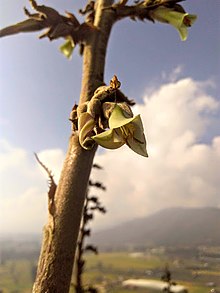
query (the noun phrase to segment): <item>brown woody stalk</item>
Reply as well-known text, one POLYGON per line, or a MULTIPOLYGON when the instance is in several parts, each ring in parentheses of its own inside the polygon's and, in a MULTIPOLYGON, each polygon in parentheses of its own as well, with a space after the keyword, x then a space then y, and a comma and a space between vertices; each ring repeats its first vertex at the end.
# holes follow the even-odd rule
MULTIPOLYGON (((79 144, 78 135, 74 132, 70 137, 68 150, 55 196, 55 215, 49 215, 48 223, 45 228, 45 232, 38 267, 37 275, 33 290, 34 293, 65 293, 69 292, 74 258, 77 244, 77 240, 85 197, 92 164, 96 149, 89 151, 84 150, 79 144)), ((93 33, 88 39, 84 49, 82 87, 80 99, 80 103, 90 100, 95 89, 103 83, 106 49, 111 29, 115 19, 115 13, 110 10, 103 10, 103 8, 112 4, 112 0, 98 0, 95 13, 94 25, 99 29, 93 33)))

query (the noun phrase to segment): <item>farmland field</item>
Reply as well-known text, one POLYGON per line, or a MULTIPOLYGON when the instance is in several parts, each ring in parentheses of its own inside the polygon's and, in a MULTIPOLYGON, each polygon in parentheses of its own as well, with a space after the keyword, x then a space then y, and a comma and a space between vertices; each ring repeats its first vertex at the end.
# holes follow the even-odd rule
MULTIPOLYGON (((211 290, 207 287, 207 283, 216 282, 220 287, 220 279, 218 282, 220 269, 220 265, 215 265, 206 271, 199 269, 204 263, 190 259, 171 259, 165 255, 155 256, 155 255, 120 253, 103 253, 97 256, 91 255, 87 255, 87 269, 85 273, 84 280, 85 283, 94 284, 104 284, 107 289, 107 292, 116 293, 116 292, 120 293, 131 292, 131 290, 127 290, 122 288, 121 284, 123 280, 131 278, 137 278, 156 279, 160 280, 162 274, 165 266, 168 264, 172 273, 173 279, 177 284, 184 285, 190 293, 206 293, 211 290), (195 270, 196 267, 198 271, 195 270)), ((142 289, 137 292, 151 292, 142 289)))
MULTIPOLYGON (((144 289, 129 290, 122 287, 122 281, 131 278, 138 278, 155 279, 159 280, 163 272, 165 265, 168 264, 172 274, 172 279, 179 284, 183 285, 188 289, 189 293, 209 293, 211 288, 208 287, 208 283, 214 282, 218 286, 220 286, 219 282, 220 266, 217 262, 210 264, 205 263, 200 260, 190 258, 170 257, 165 254, 161 255, 121 252, 101 253, 98 256, 91 254, 86 255, 86 270, 83 279, 85 284, 97 286, 100 288, 105 288, 105 291, 100 290, 100 292, 118 293, 139 292, 151 293, 151 291, 144 289)), ((3 293, 30 293, 35 271, 36 260, 15 259, 17 260, 5 260, 0 266, 0 288, 3 293)), ((72 285, 71 293, 74 292, 72 285)))

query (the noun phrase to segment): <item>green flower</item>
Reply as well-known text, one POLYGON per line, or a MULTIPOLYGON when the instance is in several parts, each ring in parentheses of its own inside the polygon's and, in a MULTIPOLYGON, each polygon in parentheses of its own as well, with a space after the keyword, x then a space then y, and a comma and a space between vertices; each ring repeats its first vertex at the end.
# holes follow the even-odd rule
POLYGON ((152 17, 156 20, 160 21, 161 22, 168 23, 173 26, 178 30, 181 40, 184 41, 187 39, 188 33, 188 27, 191 27, 194 22, 196 21, 197 17, 198 16, 190 14, 180 11, 176 11, 175 8, 169 8, 161 6, 152 11, 152 17))
POLYGON ((60 47, 60 51, 69 59, 71 58, 73 51, 73 50, 75 46, 73 40, 70 38, 68 38, 66 42, 62 45, 60 47))
POLYGON ((109 119, 109 127, 110 129, 91 137, 94 140, 100 145, 105 148, 112 149, 116 149, 120 147, 125 144, 126 144, 135 152, 143 156, 147 157, 148 155, 146 149, 146 140, 144 135, 144 131, 140 115, 133 117, 128 117, 127 113, 119 106, 116 104, 109 119))

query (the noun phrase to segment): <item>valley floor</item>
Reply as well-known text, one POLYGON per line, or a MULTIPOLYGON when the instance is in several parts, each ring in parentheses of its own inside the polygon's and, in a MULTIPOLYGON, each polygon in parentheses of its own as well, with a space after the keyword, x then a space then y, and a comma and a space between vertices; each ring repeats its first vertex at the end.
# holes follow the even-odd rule
MULTIPOLYGON (((164 269, 167 265, 171 273, 172 280, 178 284, 183 285, 187 288, 189 293, 209 293, 213 287, 220 293, 220 262, 214 257, 207 257, 198 255, 187 257, 178 251, 178 255, 173 254, 161 253, 160 250, 152 252, 131 253, 127 252, 115 252, 101 253, 98 255, 86 254, 86 268, 83 279, 85 285, 90 285, 97 286, 101 293, 105 292, 112 293, 145 292, 152 293, 147 289, 136 289, 130 290, 122 287, 123 280, 134 278, 149 279, 154 279, 159 280, 164 272, 164 269)), ((26 259, 19 258, 15 259, 6 259, 1 262, 0 267, 0 293, 30 293, 36 270, 36 259, 26 259)), ((74 284, 74 277, 70 293, 74 292, 73 286, 74 284)), ((215 248, 215 252, 220 252, 220 248, 215 248)))

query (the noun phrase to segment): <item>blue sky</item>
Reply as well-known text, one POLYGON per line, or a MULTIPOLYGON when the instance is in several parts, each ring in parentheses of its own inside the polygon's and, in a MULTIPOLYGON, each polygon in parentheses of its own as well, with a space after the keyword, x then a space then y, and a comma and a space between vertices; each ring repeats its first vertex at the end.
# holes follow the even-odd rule
MULTIPOLYGON (((183 197, 177 196, 170 201, 170 205, 196 206, 208 205, 208 199, 199 196, 201 188, 207 188, 207 193, 212 199, 210 205, 220 206, 217 196, 219 178, 216 173, 220 170, 215 164, 219 158, 219 142, 216 138, 220 135, 219 110, 220 52, 219 48, 220 26, 220 2, 215 0, 188 0, 182 3, 187 12, 198 14, 198 19, 189 32, 187 42, 181 42, 177 31, 173 27, 159 23, 141 22, 134 22, 128 19, 116 23, 113 29, 109 44, 106 65, 105 80, 107 84, 115 73, 122 83, 122 90, 128 96, 136 100, 138 104, 135 110, 143 113, 149 145, 152 154, 151 158, 159 154, 152 163, 149 159, 152 170, 145 171, 140 160, 133 153, 127 157, 127 149, 113 152, 121 158, 121 173, 124 167, 123 162, 133 161, 143 172, 155 172, 154 178, 160 175, 159 180, 165 180, 158 160, 168 161, 170 165, 163 165, 165 174, 172 171, 163 185, 170 186, 166 193, 178 193, 176 189, 170 187, 179 184, 180 178, 184 173, 186 177, 186 186, 181 186, 189 198, 185 202, 183 197), (211 175, 209 182, 204 183, 205 171, 201 173, 201 163, 205 170, 206 163, 202 159, 205 152, 210 161, 211 175), (195 147, 199 147, 197 162, 187 165, 176 161, 180 154, 187 160, 197 157, 193 153, 195 147), (165 149, 169 146, 166 137, 170 137, 170 145, 174 143, 172 156, 159 152, 160 144, 165 149), (170 112, 170 116, 176 118, 168 123, 168 118, 163 121, 164 111, 170 112), (173 92, 180 93, 175 99, 168 99, 167 95, 173 96, 173 92), (187 181, 189 172, 196 182, 187 181), (182 109, 178 106, 179 96, 182 96, 182 109), (180 171, 179 177, 174 180, 176 168, 180 171), (182 111, 181 115, 174 116, 175 111, 182 111), (161 123, 168 126, 165 133, 161 123), (170 106, 163 101, 166 99, 171 102, 170 106), (191 174, 193 167, 196 163, 195 173, 191 174), (205 146, 206 150, 201 150, 200 146, 205 146), (148 118, 144 117, 148 112, 148 118), (161 136, 161 142, 157 139, 161 136)), ((36 194, 41 194, 45 189, 45 179, 33 159, 33 151, 40 152, 55 170, 58 175, 71 129, 68 118, 72 105, 78 101, 81 81, 81 59, 76 48, 71 61, 65 59, 58 49, 63 40, 50 42, 46 39, 38 40, 39 33, 17 35, 1 39, 0 52, 1 56, 0 83, 0 138, 2 142, 0 148, 0 157, 4 165, 1 186, 1 198, 8 222, 4 224, 10 223, 10 208, 24 201, 23 194, 31 194, 36 207, 36 194), (10 184, 12 175, 17 178, 19 192, 10 184), (28 173, 29 182, 24 181, 28 173), (34 189, 40 185, 40 190, 34 189)), ((28 1, 19 0, 1 0, 0 28, 21 21, 24 17, 22 6, 30 7, 28 1)), ((114 199, 118 191, 122 192, 126 178, 113 181, 113 192, 106 196, 106 203, 115 214, 121 213, 114 205, 114 199)), ((73 12, 80 8, 82 1, 45 1, 62 13, 66 10, 73 12)), ((165 204, 156 205, 153 200, 145 203, 150 207, 144 210, 141 195, 133 216, 143 216, 169 205, 165 204)), ((98 154, 97 159, 108 166, 101 177, 110 183, 110 174, 115 167, 109 164, 112 152, 98 154)), ((149 192, 151 200, 157 192, 159 201, 163 202, 167 195, 159 194, 156 183, 149 191, 146 186, 137 191, 134 186, 129 189, 134 191, 133 196, 149 192)), ((33 217, 37 232, 43 221, 33 217)), ((127 211, 132 203, 128 196, 128 201, 122 200, 122 204, 127 206, 127 211)), ((122 213, 117 221, 125 221, 129 216, 122 213)), ((45 208, 42 200, 38 212, 45 208)), ((30 213, 37 215, 36 209, 30 213)), ((105 225, 110 225, 108 217, 105 225)), ((29 231, 27 227, 23 231, 29 231)))

